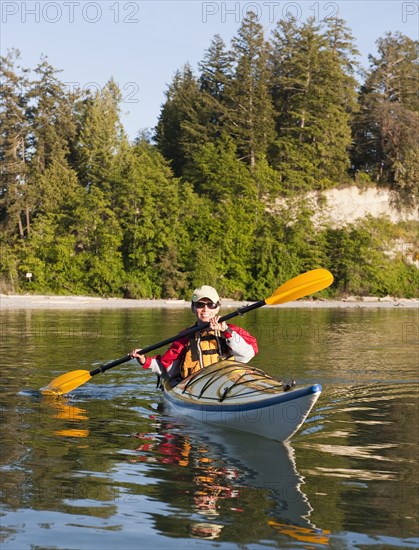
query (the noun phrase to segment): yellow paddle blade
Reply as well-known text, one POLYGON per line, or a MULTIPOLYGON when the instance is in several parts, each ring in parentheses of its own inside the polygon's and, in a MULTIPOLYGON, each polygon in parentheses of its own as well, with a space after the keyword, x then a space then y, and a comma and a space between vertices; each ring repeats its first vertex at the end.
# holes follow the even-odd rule
POLYGON ((85 370, 76 370, 59 376, 52 381, 45 387, 40 389, 40 392, 45 395, 53 395, 57 396, 62 395, 68 393, 88 381, 91 377, 90 372, 85 370))
POLYGON ((333 276, 328 270, 319 268, 302 274, 288 281, 279 287, 269 298, 265 299, 265 303, 269 305, 280 304, 299 299, 313 293, 326 288, 332 284, 333 280, 333 276))

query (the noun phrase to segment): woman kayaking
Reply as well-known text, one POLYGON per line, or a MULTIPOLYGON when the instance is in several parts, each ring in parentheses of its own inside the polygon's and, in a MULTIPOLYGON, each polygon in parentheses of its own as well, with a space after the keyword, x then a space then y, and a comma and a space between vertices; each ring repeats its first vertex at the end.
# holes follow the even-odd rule
POLYGON ((257 340, 245 330, 235 325, 224 322, 219 323, 219 314, 221 303, 218 293, 213 287, 205 285, 194 290, 192 297, 191 308, 196 317, 195 326, 211 323, 209 327, 193 334, 185 337, 179 332, 179 337, 163 355, 158 355, 151 358, 140 353, 141 349, 134 349, 130 354, 146 369, 151 369, 155 374, 167 373, 173 386, 193 373, 212 364, 229 357, 234 357, 236 361, 246 363, 252 359, 258 351, 257 340))

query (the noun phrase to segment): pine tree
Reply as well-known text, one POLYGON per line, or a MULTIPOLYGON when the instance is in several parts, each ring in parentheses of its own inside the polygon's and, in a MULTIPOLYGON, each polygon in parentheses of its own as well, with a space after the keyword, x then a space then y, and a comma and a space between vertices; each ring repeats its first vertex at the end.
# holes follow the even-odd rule
MULTIPOLYGON (((355 72, 360 71, 360 66, 357 58, 359 57, 360 53, 355 45, 353 36, 351 31, 347 26, 345 21, 340 18, 335 17, 331 18, 327 18, 324 23, 325 28, 324 35, 329 44, 330 49, 335 53, 339 60, 343 71, 348 76, 353 76, 355 72)), ((349 80, 349 84, 353 86, 354 82, 349 80)))
POLYGON ((26 93, 28 83, 26 73, 27 71, 15 66, 21 56, 18 50, 11 50, 5 57, 1 57, 0 74, 0 96, 1 100, 0 115, 0 152, 1 174, 0 197, 0 222, 3 230, 10 235, 18 234, 22 239, 26 233, 25 228, 28 211, 26 207, 27 181, 27 143, 29 130, 26 115, 28 99, 26 93))
POLYGON ((77 224, 76 229, 78 257, 78 261, 82 263, 85 274, 84 279, 90 292, 108 296, 114 294, 120 295, 123 289, 124 274, 122 253, 123 233, 120 220, 111 206, 107 194, 98 187, 93 187, 86 193, 84 202, 76 213, 77 224))
POLYGON ((228 130, 235 142, 241 159, 246 161, 252 168, 256 165, 257 158, 265 154, 274 136, 274 113, 269 90, 268 65, 267 67, 269 48, 264 38, 263 28, 257 21, 257 16, 254 12, 250 12, 244 19, 236 37, 232 41, 232 50, 235 60, 234 77, 231 84, 225 92, 228 99, 230 112, 228 123, 228 130))
POLYGON ((231 53, 226 50, 225 43, 219 35, 216 35, 206 53, 203 60, 199 65, 200 71, 199 83, 202 96, 202 107, 206 121, 205 130, 206 138, 205 142, 213 142, 220 137, 225 130, 231 113, 228 107, 226 92, 231 84, 233 76, 232 72, 233 62, 231 53))
POLYGON ((206 141, 207 129, 206 125, 208 121, 205 115, 202 96, 196 79, 190 66, 186 64, 181 71, 177 71, 173 80, 166 93, 166 100, 161 111, 156 129, 155 138, 159 150, 166 159, 170 161, 175 176, 181 176, 185 166, 190 159, 196 147, 206 141))
POLYGON ((26 270, 34 273, 30 288, 39 292, 85 292, 89 290, 85 284, 86 271, 77 257, 77 238, 80 210, 85 203, 85 192, 79 185, 76 173, 70 168, 66 160, 62 157, 53 159, 49 165, 39 177, 36 183, 38 192, 37 215, 32 224, 32 230, 20 250, 21 261, 26 270))
POLYGON ((185 219, 187 233, 193 236, 193 242, 187 246, 188 254, 185 258, 186 270, 191 273, 191 278, 194 284, 205 284, 205 274, 211 278, 212 283, 228 296, 243 298, 248 280, 249 263, 254 243, 253 237, 257 220, 258 205, 257 200, 257 188, 253 174, 260 164, 251 172, 248 166, 238 159, 236 147, 231 137, 224 134, 217 140, 204 145, 198 150, 184 177, 194 183, 199 199, 185 219))
POLYGON ((248 167, 237 160, 237 148, 230 136, 223 134, 219 139, 214 142, 210 142, 198 148, 193 156, 192 161, 185 171, 184 178, 194 184, 195 190, 198 194, 208 196, 215 202, 222 201, 228 198, 240 199, 251 196, 256 198, 255 184, 249 173, 248 167))
POLYGON ((355 108, 356 81, 351 74, 352 68, 351 56, 356 53, 342 22, 329 26, 325 32, 311 19, 300 26, 295 19, 279 22, 272 39, 271 74, 271 86, 277 117, 276 127, 278 136, 275 145, 270 152, 270 160, 282 175, 284 189, 322 188, 345 180, 349 164, 349 150, 351 143, 350 115, 355 108))
POLYGON ((49 65, 47 58, 43 58, 34 70, 35 80, 31 80, 28 92, 28 106, 26 114, 29 125, 28 151, 29 163, 27 182, 27 208, 30 214, 27 218, 27 228, 29 232, 29 218, 34 219, 37 214, 37 206, 39 202, 39 195, 38 182, 40 177, 51 164, 57 160, 60 161, 69 155, 71 146, 74 142, 76 133, 76 127, 74 111, 74 104, 77 97, 67 91, 64 84, 58 78, 57 74, 61 72, 49 65))
POLYGON ((419 117, 417 49, 418 43, 400 33, 388 33, 377 41, 378 57, 370 56, 370 67, 359 97, 360 110, 354 122, 355 144, 353 154, 355 168, 367 172, 372 178, 381 183, 388 183, 409 196, 418 193, 416 175, 419 169, 417 152, 419 117))
POLYGON ((113 188, 119 190, 115 197, 114 211, 120 222, 123 234, 122 255, 126 274, 124 286, 126 295, 133 297, 173 297, 184 288, 184 277, 177 251, 178 237, 182 230, 180 219, 183 209, 179 195, 179 183, 173 176, 167 163, 157 149, 141 138, 134 146, 125 145, 116 157, 111 178, 113 188))
POLYGON ((59 80, 57 75, 61 72, 50 65, 47 58, 42 58, 34 71, 36 79, 31 81, 28 96, 30 103, 27 110, 27 115, 30 125, 29 153, 31 158, 31 175, 35 180, 49 165, 56 158, 61 157, 63 153, 67 156, 70 151, 70 144, 74 142, 76 131, 76 123, 74 115, 74 103, 77 97, 68 91, 63 83, 59 80))
POLYGON ((86 97, 80 109, 79 122, 79 132, 75 156, 75 164, 81 184, 86 188, 97 187, 108 193, 110 192, 109 174, 112 168, 113 160, 119 148, 123 135, 123 131, 119 116, 119 105, 121 98, 121 94, 117 84, 111 79, 101 90, 96 92, 93 98, 86 97))
POLYGON ((204 56, 203 61, 199 63, 200 75, 199 82, 201 90, 205 92, 222 104, 225 94, 225 90, 232 78, 232 66, 233 62, 231 53, 226 50, 226 46, 220 35, 215 35, 209 47, 204 56))

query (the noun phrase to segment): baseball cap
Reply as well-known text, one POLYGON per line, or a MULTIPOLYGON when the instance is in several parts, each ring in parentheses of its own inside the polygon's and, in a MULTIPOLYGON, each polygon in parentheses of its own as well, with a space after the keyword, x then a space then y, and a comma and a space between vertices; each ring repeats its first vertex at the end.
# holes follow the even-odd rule
POLYGON ((207 285, 204 285, 200 287, 195 289, 192 296, 192 302, 196 302, 204 298, 209 298, 212 302, 216 303, 220 301, 220 298, 217 291, 212 287, 207 285))

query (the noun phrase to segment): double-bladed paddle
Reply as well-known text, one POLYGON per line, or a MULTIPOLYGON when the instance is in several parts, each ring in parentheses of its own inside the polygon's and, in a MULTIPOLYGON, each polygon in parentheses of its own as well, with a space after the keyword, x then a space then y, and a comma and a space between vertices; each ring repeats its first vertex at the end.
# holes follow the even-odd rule
MULTIPOLYGON (((272 295, 265 299, 240 308, 235 311, 221 317, 219 321, 224 322, 234 317, 248 312, 266 305, 273 305, 286 303, 301 298, 330 286, 333 281, 333 277, 331 273, 324 269, 316 269, 300 275, 290 280, 278 287, 272 295)), ((61 375, 56 378, 45 387, 40 390, 42 394, 57 395, 66 394, 87 382, 94 376, 128 361, 132 359, 132 355, 128 354, 121 358, 96 368, 90 371, 84 370, 77 370, 61 375)), ((188 336, 205 329, 209 327, 210 323, 208 322, 201 325, 194 326, 170 338, 144 348, 140 353, 145 354, 172 343, 182 337, 188 336)))

